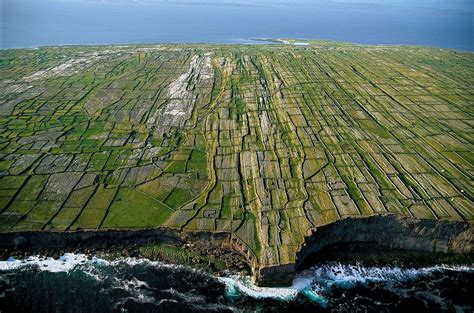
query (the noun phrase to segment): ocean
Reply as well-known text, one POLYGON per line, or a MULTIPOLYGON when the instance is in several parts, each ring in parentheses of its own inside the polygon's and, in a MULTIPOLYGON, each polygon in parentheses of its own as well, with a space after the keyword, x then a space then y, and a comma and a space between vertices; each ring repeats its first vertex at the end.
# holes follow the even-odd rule
POLYGON ((472 298, 474 291, 474 266, 439 266, 415 268, 383 267, 371 267, 358 264, 327 263, 318 265, 297 274, 291 287, 273 288, 263 288, 253 285, 250 278, 232 274, 216 277, 205 272, 182 266, 169 265, 144 259, 124 258, 109 261, 95 257, 89 258, 82 254, 66 253, 58 259, 35 256, 22 260, 11 259, 0 262, 0 312, 200 312, 402 312, 472 312, 474 305, 472 298))
POLYGON ((1 48, 12 48, 74 44, 178 43, 221 43, 225 44, 252 43, 254 38, 295 38, 345 41, 363 44, 393 44, 424 45, 474 51, 473 1, 468 0, 442 1, 430 0, 408 1, 401 0, 389 1, 311 1, 297 0, 293 1, 237 0, 218 1, 214 0, 196 1, 118 0, 2 0, 2 29, 1 48))
MULTIPOLYGON (((142 259, 127 258, 110 261, 77 254, 65 254, 56 260, 39 256, 31 256, 24 260, 0 261, 0 312, 266 312, 352 312, 357 311, 380 312, 434 312, 443 311, 472 312, 474 308, 474 266, 436 266, 415 268, 373 267, 357 264, 331 263, 319 264, 298 274, 291 287, 273 288, 260 288, 253 285, 250 278, 232 274, 216 277, 204 272, 181 266, 163 264, 142 259)), ((166 3, 150 3, 146 1, 40 0, 3 0, 1 7, 1 48, 15 48, 51 45, 87 44, 172 43, 214 43, 231 44, 260 43, 254 38, 293 38, 339 40, 363 44, 395 44, 424 45, 474 51, 472 1, 452 1, 448 7, 433 7, 425 0, 422 5, 414 6, 407 1, 404 5, 395 5, 383 0, 378 4, 367 2, 331 2, 307 1, 298 5, 282 1, 277 4, 261 1, 254 4, 250 1, 217 5, 215 1, 170 1, 166 3)))

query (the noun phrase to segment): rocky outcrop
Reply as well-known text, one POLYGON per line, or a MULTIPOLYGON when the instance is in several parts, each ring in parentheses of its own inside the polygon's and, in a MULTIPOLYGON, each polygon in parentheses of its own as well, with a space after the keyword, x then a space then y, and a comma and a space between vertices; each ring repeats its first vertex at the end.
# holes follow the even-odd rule
POLYGON ((47 231, 37 232, 18 232, 0 233, 0 248, 24 249, 81 247, 94 248, 104 248, 118 246, 137 245, 159 243, 180 244, 206 240, 232 249, 240 253, 252 268, 255 282, 261 286, 281 286, 291 284, 295 272, 300 269, 305 262, 322 250, 332 246, 358 244, 375 244, 388 250, 399 249, 410 251, 435 252, 458 254, 474 254, 474 229, 473 224, 468 222, 409 218, 388 214, 390 215, 376 215, 367 217, 347 218, 325 225, 314 228, 311 235, 307 236, 303 245, 297 254, 295 263, 284 264, 262 267, 245 247, 229 233, 216 233, 204 232, 190 233, 168 228, 162 228, 135 230, 85 230, 62 232, 47 231))
POLYGON ((278 285, 290 283, 295 271, 299 270, 306 261, 320 251, 329 247, 342 244, 348 245, 353 244, 376 244, 388 250, 397 249, 412 251, 449 253, 454 254, 470 254, 474 252, 474 228, 472 223, 457 221, 408 218, 390 214, 365 217, 346 218, 332 223, 314 228, 311 235, 307 236, 301 249, 297 255, 295 264, 287 264, 279 266, 266 267, 255 270, 254 275, 257 283, 261 285, 278 285))
POLYGON ((287 286, 291 285, 294 277, 295 271, 295 264, 283 264, 285 265, 271 266, 269 267, 253 268, 253 278, 255 283, 260 286, 273 287, 283 286, 287 286))
POLYGON ((473 224, 468 222, 409 218, 391 215, 378 215, 361 218, 347 218, 314 229, 312 235, 305 238, 305 242, 297 256, 296 269, 300 266, 308 256, 332 245, 344 243, 375 243, 388 249, 398 249, 428 252, 436 252, 460 254, 466 254, 474 252, 474 229, 473 224))
POLYGON ((162 243, 169 244, 182 244, 199 240, 206 240, 229 246, 232 245, 231 235, 227 233, 215 233, 203 232, 189 233, 167 228, 155 228, 151 229, 119 229, 97 230, 84 230, 60 232, 59 231, 23 232, 12 232, 0 233, 0 248, 7 249, 23 249, 21 250, 44 248, 55 248, 66 249, 70 247, 99 248, 106 248, 116 246, 126 247, 133 245, 138 245, 162 243))
MULTIPOLYGON (((197 259, 202 260, 201 256, 210 258, 205 261, 218 259, 226 264, 228 270, 246 273, 255 262, 249 250, 244 247, 238 240, 229 233, 225 232, 186 232, 175 229, 160 227, 162 228, 138 229, 80 230, 63 232, 59 231, 37 231, 0 233, 0 258, 5 259, 11 256, 19 257, 36 254, 57 258, 64 252, 84 253, 90 256, 95 255, 116 255, 116 253, 127 256, 150 258, 149 254, 142 254, 140 248, 149 245, 162 244, 171 245, 188 249, 197 257, 192 260, 194 265, 197 259)), ((150 256, 154 260, 170 262, 166 259, 154 258, 150 256)))

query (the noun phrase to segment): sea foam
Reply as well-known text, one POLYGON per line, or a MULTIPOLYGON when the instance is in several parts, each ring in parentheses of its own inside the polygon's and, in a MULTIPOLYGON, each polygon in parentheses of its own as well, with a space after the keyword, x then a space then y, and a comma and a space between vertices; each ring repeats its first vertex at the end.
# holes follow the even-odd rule
POLYGON ((78 265, 87 263, 88 262, 94 262, 94 259, 90 260, 83 254, 66 253, 58 259, 54 259, 50 257, 34 256, 29 256, 28 258, 20 260, 12 257, 9 258, 5 261, 0 261, 0 270, 5 271, 18 269, 24 267, 37 266, 39 270, 45 271, 56 272, 67 272, 71 270, 78 265))
MULTIPOLYGON (((259 287, 254 284, 250 276, 231 275, 224 277, 217 277, 218 280, 226 286, 226 296, 230 299, 245 296, 255 299, 270 299, 289 302, 295 300, 299 295, 323 306, 327 303, 327 299, 333 287, 349 289, 358 284, 367 284, 373 282, 395 283, 416 279, 430 274, 436 271, 450 270, 464 272, 474 272, 474 266, 451 266, 441 265, 430 267, 417 268, 381 267, 369 267, 358 264, 352 265, 337 263, 330 263, 313 267, 297 274, 290 287, 259 287)), ((0 271, 8 271, 20 269, 24 267, 36 267, 39 271, 60 272, 68 272, 80 266, 82 271, 98 280, 102 280, 104 274, 96 267, 105 266, 115 266, 125 263, 131 266, 141 264, 154 267, 179 268, 184 268, 183 266, 166 264, 156 261, 151 261, 147 259, 131 258, 121 258, 111 261, 95 257, 88 257, 83 254, 64 253, 58 260, 50 257, 32 256, 22 260, 15 259, 11 257, 5 261, 0 261, 0 271)), ((135 288, 140 287, 143 282, 137 281, 127 281, 120 288, 131 285, 135 288)))
POLYGON ((333 287, 348 289, 352 288, 357 284, 367 284, 373 282, 393 283, 409 281, 428 275, 436 271, 453 270, 453 271, 470 272, 474 272, 474 267, 470 266, 453 266, 441 265, 430 267, 416 268, 382 267, 367 267, 360 264, 351 265, 338 263, 329 264, 316 266, 297 274, 293 282, 291 287, 279 287, 275 288, 261 287, 255 286, 249 276, 244 277, 236 275, 228 277, 220 277, 219 280, 226 284, 226 293, 229 298, 237 298, 242 295, 257 299, 271 299, 285 301, 292 301, 299 295, 323 306, 327 305, 327 299, 333 287))

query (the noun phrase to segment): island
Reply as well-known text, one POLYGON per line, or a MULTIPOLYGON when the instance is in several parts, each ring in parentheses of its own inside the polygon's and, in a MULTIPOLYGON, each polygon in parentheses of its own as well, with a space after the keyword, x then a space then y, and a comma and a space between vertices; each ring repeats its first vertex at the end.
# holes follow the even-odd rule
POLYGON ((388 249, 472 255, 474 244, 474 153, 474 55, 469 52, 414 46, 371 46, 327 41, 287 39, 283 44, 238 45, 180 44, 46 47, 0 50, 0 249, 17 249, 125 246, 134 244, 207 245, 239 254, 250 268, 257 284, 269 286, 289 284, 295 272, 314 255, 336 245, 369 244, 388 249))

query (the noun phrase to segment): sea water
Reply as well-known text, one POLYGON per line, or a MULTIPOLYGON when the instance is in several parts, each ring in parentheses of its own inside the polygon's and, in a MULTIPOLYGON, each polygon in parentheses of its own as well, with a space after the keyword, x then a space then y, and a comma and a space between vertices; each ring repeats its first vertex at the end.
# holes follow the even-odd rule
POLYGON ((271 288, 254 286, 250 278, 232 274, 216 277, 205 272, 189 268, 136 258, 122 258, 111 261, 83 255, 66 253, 58 259, 34 256, 21 260, 11 258, 0 262, 0 312, 7 312, 149 312, 256 312, 295 311, 328 312, 336 310, 340 312, 366 311, 370 312, 412 310, 419 312, 446 311, 471 312, 474 308, 474 284, 474 266, 436 266, 416 268, 381 267, 368 267, 358 264, 327 263, 318 265, 297 274, 291 287, 271 288))
POLYGON ((2 0, 1 12, 1 48, 8 48, 71 44, 152 43, 261 43, 250 38, 290 38, 338 40, 364 44, 396 44, 425 45, 474 51, 473 0, 442 1, 434 0, 420 0, 416 1, 400 0, 387 1, 363 0, 352 1, 268 0, 208 0, 202 1, 194 0, 167 1, 151 0, 2 0))

